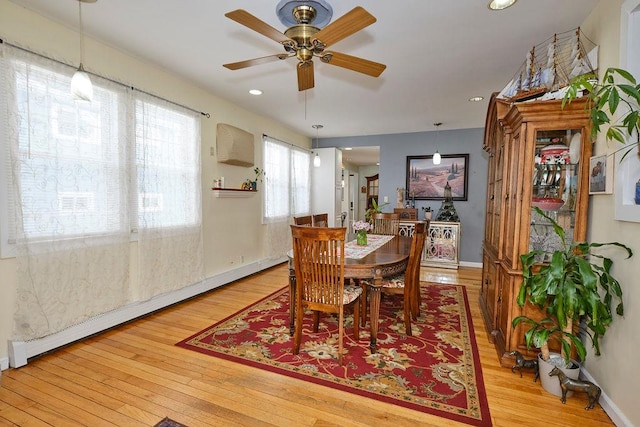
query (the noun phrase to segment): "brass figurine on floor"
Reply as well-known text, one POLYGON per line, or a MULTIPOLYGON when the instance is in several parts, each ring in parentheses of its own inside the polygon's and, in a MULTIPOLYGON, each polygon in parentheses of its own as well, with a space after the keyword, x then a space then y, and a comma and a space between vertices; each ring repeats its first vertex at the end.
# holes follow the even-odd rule
POLYGON ((566 401, 566 395, 569 390, 576 391, 586 392, 588 396, 588 404, 585 408, 586 411, 593 408, 600 398, 601 392, 601 388, 589 381, 576 380, 568 377, 558 367, 554 367, 549 373, 549 376, 557 376, 559 380, 562 393, 561 401, 564 405, 566 401))
POLYGON ((522 379, 522 368, 534 368, 534 382, 536 382, 539 377, 539 372, 537 359, 525 359, 523 355, 519 351, 515 350, 509 353, 509 354, 516 357, 516 361, 515 365, 511 369, 514 373, 516 369, 520 372, 520 376, 522 379))

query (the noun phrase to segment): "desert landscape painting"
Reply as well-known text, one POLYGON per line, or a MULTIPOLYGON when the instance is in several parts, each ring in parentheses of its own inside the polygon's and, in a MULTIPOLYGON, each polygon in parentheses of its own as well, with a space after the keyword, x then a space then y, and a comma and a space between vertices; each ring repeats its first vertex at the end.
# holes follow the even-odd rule
POLYGON ((406 187, 408 195, 414 199, 433 200, 443 199, 445 186, 448 183, 451 188, 453 200, 467 200, 467 188, 468 154, 458 154, 454 155, 442 155, 440 165, 433 165, 433 156, 407 156, 407 168, 406 187))

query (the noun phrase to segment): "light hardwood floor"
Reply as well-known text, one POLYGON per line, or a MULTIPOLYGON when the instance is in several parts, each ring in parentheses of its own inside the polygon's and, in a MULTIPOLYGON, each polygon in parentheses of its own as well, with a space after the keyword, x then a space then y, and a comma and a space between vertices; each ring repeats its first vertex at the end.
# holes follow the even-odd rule
MULTIPOLYGON (((283 265, 252 276, 33 360, 25 367, 3 371, 0 389, 0 425, 43 426, 152 426, 166 416, 193 427, 200 426, 459 426, 463 424, 253 368, 176 347, 175 343, 286 285, 288 269, 283 265)), ((443 270, 422 268, 422 280, 464 284, 467 289, 491 415, 495 426, 608 426, 613 424, 601 407, 585 412, 586 398, 581 393, 569 399, 564 406, 558 398, 543 391, 539 383, 533 383, 531 373, 521 378, 506 368, 501 368, 494 348, 488 341, 478 303, 481 270, 477 269, 443 270)))

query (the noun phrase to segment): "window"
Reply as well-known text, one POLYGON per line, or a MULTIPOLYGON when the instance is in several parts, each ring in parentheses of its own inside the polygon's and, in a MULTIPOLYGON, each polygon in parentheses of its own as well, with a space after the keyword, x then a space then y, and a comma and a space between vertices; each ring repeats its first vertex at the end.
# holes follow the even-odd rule
POLYGON ((144 95, 136 95, 136 161, 138 196, 137 210, 139 227, 151 228, 185 226, 198 226, 200 222, 199 196, 201 189, 199 183, 199 145, 197 135, 199 128, 197 120, 192 115, 187 115, 175 110, 170 104, 144 95))
POLYGON ((292 217, 310 213, 310 165, 311 157, 308 151, 273 139, 267 136, 263 137, 264 148, 264 166, 266 173, 266 181, 264 199, 264 222, 288 221, 292 217))
POLYGON ((0 56, 0 153, 3 165, 0 180, 2 256, 11 256, 11 245, 17 241, 44 241, 124 233, 143 225, 148 227, 200 226, 199 131, 198 116, 170 103, 94 76, 94 100, 90 103, 73 101, 69 91, 72 68, 5 44, 0 47, 4 54, 0 56))
POLYGON ((69 94, 70 74, 52 64, 51 69, 42 63, 43 59, 31 60, 33 55, 14 49, 2 61, 3 92, 7 95, 7 112, 0 120, 3 130, 2 149, 7 158, 4 180, 7 212, 3 212, 7 230, 2 233, 4 246, 7 239, 44 240, 110 233, 128 229, 129 225, 121 215, 122 204, 127 196, 122 173, 127 167, 124 127, 118 123, 125 112, 123 102, 125 91, 115 85, 94 85, 95 100, 91 103, 75 103, 69 94))

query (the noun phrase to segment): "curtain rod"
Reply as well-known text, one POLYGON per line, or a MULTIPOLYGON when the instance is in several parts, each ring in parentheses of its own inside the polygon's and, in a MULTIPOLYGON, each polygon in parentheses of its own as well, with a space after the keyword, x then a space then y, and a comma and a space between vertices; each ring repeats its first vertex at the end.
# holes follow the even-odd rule
POLYGON ((307 149, 291 143, 284 141, 277 139, 279 138, 272 137, 268 135, 263 133, 263 137, 267 137, 279 142, 293 147, 298 149, 307 151, 309 152, 313 152, 313 149, 307 149))
MULTIPOLYGON (((144 94, 170 103, 175 105, 200 114, 207 118, 211 117, 209 113, 200 111, 196 109, 178 103, 159 96, 137 88, 133 86, 125 84, 119 81, 85 70, 86 73, 119 85, 126 87, 144 94)), ((30 50, 6 41, 0 38, 0 44, 4 44, 40 57, 70 67, 72 66, 64 62, 30 50)))

